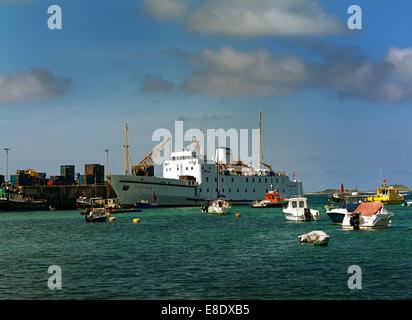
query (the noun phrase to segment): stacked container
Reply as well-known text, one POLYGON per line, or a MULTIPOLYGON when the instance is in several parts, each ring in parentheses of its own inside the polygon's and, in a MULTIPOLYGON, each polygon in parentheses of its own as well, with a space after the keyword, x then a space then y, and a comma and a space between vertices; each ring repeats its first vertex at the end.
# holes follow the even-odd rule
POLYGON ((66 185, 73 185, 75 180, 75 166, 73 165, 61 165, 60 168, 60 175, 64 177, 64 181, 66 185))
POLYGON ((104 165, 96 164, 86 164, 85 167, 85 175, 81 177, 81 184, 88 184, 103 183, 104 181, 104 165))

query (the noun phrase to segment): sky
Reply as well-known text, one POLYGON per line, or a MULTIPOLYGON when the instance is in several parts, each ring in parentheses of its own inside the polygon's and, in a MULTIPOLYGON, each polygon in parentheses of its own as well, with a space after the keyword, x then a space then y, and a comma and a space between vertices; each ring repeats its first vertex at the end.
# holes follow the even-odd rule
POLYGON ((138 0, 106 1, 48 0, 0 0, 0 174, 6 174, 5 147, 9 147, 9 175, 20 169, 32 168, 50 175, 58 175, 62 164, 75 164, 77 172, 83 174, 85 163, 106 163, 105 149, 109 149, 109 171, 120 174, 124 172, 124 126, 127 121, 131 159, 136 163, 151 151, 158 142, 152 140, 152 133, 161 127, 173 131, 175 120, 184 121, 184 129, 197 128, 252 129, 258 127, 258 113, 262 111, 263 145, 264 159, 277 171, 295 172, 306 192, 337 188, 343 183, 345 187, 366 190, 376 189, 384 177, 389 184, 404 184, 412 189, 412 137, 411 133, 412 71, 412 46, 410 14, 412 5, 409 1, 369 0, 342 1, 312 0, 138 0), (362 30, 348 29, 348 8, 355 3, 362 9, 362 30), (49 5, 59 5, 62 11, 62 29, 48 29, 49 5))

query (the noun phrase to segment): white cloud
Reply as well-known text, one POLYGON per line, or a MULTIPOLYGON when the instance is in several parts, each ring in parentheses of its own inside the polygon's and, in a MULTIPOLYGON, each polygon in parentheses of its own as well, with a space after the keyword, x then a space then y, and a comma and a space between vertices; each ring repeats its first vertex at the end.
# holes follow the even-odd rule
POLYGON ((396 47, 391 47, 388 51, 386 58, 386 61, 394 65, 396 69, 397 73, 401 74, 412 79, 412 48, 401 49, 396 47))
POLYGON ((245 36, 250 37, 254 36, 277 35, 285 36, 298 35, 331 34, 341 33, 344 29, 340 20, 337 16, 325 12, 316 0, 210 0, 202 1, 180 0, 144 0, 143 4, 152 15, 159 19, 182 19, 188 31, 221 34, 232 36, 245 36))
POLYGON ((143 4, 147 11, 156 18, 161 20, 170 19, 176 19, 182 17, 186 13, 187 9, 187 2, 180 0, 143 0, 143 4))
POLYGON ((9 103, 25 101, 33 101, 46 100, 58 96, 60 96, 66 93, 70 84, 70 79, 58 79, 50 70, 43 68, 31 68, 21 72, 12 72, 8 74, 0 74, 0 105, 9 103))
POLYGON ((188 29, 196 31, 239 36, 290 35, 300 35, 329 34, 340 33, 343 29, 340 21, 337 17, 326 13, 314 0, 211 0, 191 12, 186 21, 188 29))
POLYGON ((188 94, 221 97, 244 96, 270 96, 290 93, 302 89, 321 90, 335 94, 341 98, 354 98, 372 101, 379 101, 400 102, 412 100, 412 63, 411 59, 412 48, 399 50, 395 48, 391 48, 383 59, 379 61, 363 56, 360 51, 336 50, 329 50, 315 62, 306 60, 303 56, 288 54, 277 54, 263 48, 243 52, 230 47, 223 47, 218 50, 206 49, 197 54, 178 54, 179 58, 184 59, 189 70, 180 86, 180 90, 188 94))
POLYGON ((215 96, 231 96, 235 95, 248 96, 257 96, 261 95, 266 96, 277 94, 287 93, 293 90, 304 80, 306 69, 302 59, 296 56, 290 55, 277 56, 265 49, 259 49, 247 52, 239 52, 230 47, 224 47, 217 51, 209 49, 203 50, 197 57, 200 62, 199 68, 190 74, 181 87, 186 93, 199 94, 205 94, 215 96))

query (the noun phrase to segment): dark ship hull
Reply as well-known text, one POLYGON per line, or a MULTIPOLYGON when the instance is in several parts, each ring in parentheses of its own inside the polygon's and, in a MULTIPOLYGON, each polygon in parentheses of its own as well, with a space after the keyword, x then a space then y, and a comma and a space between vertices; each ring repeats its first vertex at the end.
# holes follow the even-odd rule
POLYGON ((49 208, 48 202, 46 200, 30 201, 11 200, 0 199, 0 211, 35 211, 48 210, 49 208))

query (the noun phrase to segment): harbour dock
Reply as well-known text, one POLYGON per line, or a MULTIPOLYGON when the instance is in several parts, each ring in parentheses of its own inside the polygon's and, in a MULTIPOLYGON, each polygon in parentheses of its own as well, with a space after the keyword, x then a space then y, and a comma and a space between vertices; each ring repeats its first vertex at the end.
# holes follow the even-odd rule
POLYGON ((23 194, 27 197, 31 197, 35 199, 43 199, 48 200, 50 206, 59 210, 71 210, 76 209, 76 201, 80 196, 91 197, 114 198, 116 195, 110 185, 106 183, 100 183, 102 184, 90 185, 53 185, 31 186, 23 186, 22 189, 23 194))

